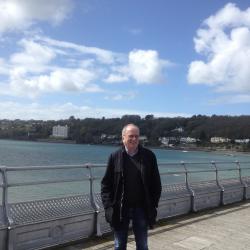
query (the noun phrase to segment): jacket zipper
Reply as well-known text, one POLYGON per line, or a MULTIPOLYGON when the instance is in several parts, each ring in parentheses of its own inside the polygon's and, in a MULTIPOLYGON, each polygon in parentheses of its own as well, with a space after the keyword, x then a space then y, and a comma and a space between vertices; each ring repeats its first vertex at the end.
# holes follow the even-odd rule
POLYGON ((122 181, 122 190, 120 204, 120 215, 119 213, 120 219, 120 223, 122 220, 122 212, 123 206, 124 192, 124 181, 123 170, 121 171, 121 175, 122 179, 121 177, 122 181))

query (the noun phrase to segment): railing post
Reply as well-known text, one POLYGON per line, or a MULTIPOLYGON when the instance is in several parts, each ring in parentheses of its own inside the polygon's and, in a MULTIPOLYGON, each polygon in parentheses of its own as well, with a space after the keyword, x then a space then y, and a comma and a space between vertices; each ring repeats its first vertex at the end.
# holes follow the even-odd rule
POLYGON ((218 173, 218 169, 215 162, 213 161, 211 161, 211 165, 214 167, 216 175, 216 183, 218 187, 219 187, 221 191, 220 198, 220 203, 223 204, 223 199, 224 187, 222 186, 221 185, 219 181, 218 173))
POLYGON ((4 221, 5 225, 6 223, 7 229, 7 235, 5 241, 5 242, 7 249, 13 249, 13 242, 9 242, 9 237, 12 221, 10 218, 9 214, 8 203, 8 181, 6 171, 6 167, 2 167, 1 169, 3 180, 3 192, 2 203, 3 207, 4 221))
POLYGON ((188 171, 186 167, 186 165, 184 161, 181 161, 181 165, 182 165, 185 171, 185 181, 186 187, 189 192, 191 195, 191 210, 194 211, 195 211, 194 202, 194 192, 190 186, 189 184, 189 180, 188 171))
POLYGON ((5 167, 1 167, 1 171, 3 184, 2 189, 2 200, 3 212, 4 222, 7 226, 8 224, 7 210, 6 206, 7 202, 6 203, 7 199, 7 187, 6 180, 5 167))
POLYGON ((92 172, 92 168, 91 164, 87 164, 87 166, 86 166, 89 171, 90 191, 90 199, 91 205, 96 212, 98 212, 99 208, 99 207, 96 202, 94 196, 94 187, 93 189, 94 178, 92 172))
POLYGON ((216 176, 216 182, 217 186, 219 186, 221 188, 218 178, 218 170, 215 162, 213 161, 211 161, 211 166, 214 168, 216 176))
POLYGON ((235 163, 239 173, 239 178, 241 183, 243 184, 242 176, 242 172, 239 161, 235 161, 235 163))
POLYGON ((99 218, 98 213, 99 215, 99 209, 100 209, 97 203, 96 202, 94 195, 94 187, 93 189, 94 178, 92 172, 92 168, 91 164, 87 164, 87 166, 86 166, 89 171, 90 194, 90 199, 91 205, 95 212, 95 230, 97 235, 101 235, 100 230, 99 222, 99 218))
POLYGON ((246 191, 247 187, 246 182, 245 184, 242 178, 242 169, 241 169, 239 161, 235 161, 236 166, 238 170, 239 174, 240 183, 243 185, 243 200, 246 200, 246 191))

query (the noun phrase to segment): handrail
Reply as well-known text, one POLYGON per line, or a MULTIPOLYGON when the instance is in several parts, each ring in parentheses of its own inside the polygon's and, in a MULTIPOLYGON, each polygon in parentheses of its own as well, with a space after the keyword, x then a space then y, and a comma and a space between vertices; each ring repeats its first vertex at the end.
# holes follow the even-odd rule
POLYGON ((46 181, 27 182, 21 183, 22 182, 12 184, 8 184, 7 187, 11 187, 26 186, 36 185, 49 184, 63 183, 66 182, 64 183, 70 182, 74 182, 87 181, 91 178, 89 177, 85 177, 87 178, 72 179, 74 178, 70 179, 65 179, 46 181))
MULTIPOLYGON (((6 204, 8 204, 8 188, 24 186, 39 185, 62 183, 74 182, 89 181, 89 192, 93 207, 97 209, 97 205, 94 201, 94 193, 93 189, 94 181, 99 180, 102 178, 100 175, 94 175, 92 170, 104 168, 107 164, 99 164, 85 163, 87 164, 66 165, 44 166, 31 166, 9 167, 6 166, 2 167, 0 165, 0 171, 3 177, 3 182, 0 186, 3 190, 3 203, 6 210, 6 204), (11 182, 7 177, 9 172, 16 172, 33 171, 56 170, 74 170, 81 169, 85 169, 89 173, 82 176, 64 177, 62 176, 55 178, 50 177, 49 180, 40 179, 40 180, 15 181, 11 180, 11 182)), ((192 193, 190 177, 190 176, 194 174, 205 173, 215 173, 215 180, 218 186, 223 190, 220 180, 227 179, 225 178, 219 178, 219 172, 225 172, 238 171, 237 178, 239 178, 240 182, 243 183, 242 170, 250 169, 250 162, 241 162, 241 165, 238 161, 230 162, 185 162, 181 161, 180 163, 175 162, 173 163, 159 163, 159 168, 164 172, 160 172, 161 176, 181 175, 185 175, 185 183, 188 190, 192 193), (165 173, 164 169, 172 169, 173 167, 176 168, 165 173), (183 170, 178 169, 180 166, 183 170), (223 164, 223 168, 219 166, 223 164), (189 169, 191 165, 192 169, 189 169), (242 164, 244 167, 242 168, 242 164)))
POLYGON ((50 170, 57 169, 79 169, 92 167, 93 168, 104 167, 107 165, 105 164, 98 164, 86 163, 84 164, 80 164, 62 165, 58 165, 34 166, 22 166, 18 167, 14 166, 5 167, 8 171, 12 171, 29 170, 42 170, 46 169, 47 170, 52 169, 50 170))
MULTIPOLYGON (((47 184, 65 182, 71 182, 86 181, 90 179, 91 181, 99 179, 103 177, 96 175, 95 177, 92 172, 92 169, 100 168, 104 168, 107 164, 93 164, 87 163, 80 165, 66 165, 44 166, 35 166, 5 167, 7 166, 1 167, 0 165, 0 172, 8 174, 8 172, 21 172, 30 170, 34 171, 49 170, 67 170, 86 169, 89 173, 89 175, 86 174, 85 177, 81 176, 81 177, 77 176, 77 178, 58 178, 50 180, 31 181, 15 182, 11 181, 11 183, 5 179, 6 183, 4 184, 0 184, 0 187, 4 187, 5 184, 7 187, 24 186, 28 185, 47 184)), ((185 182, 188 184, 190 183, 189 179, 189 175, 199 173, 204 173, 215 172, 216 176, 216 180, 219 181, 218 173, 221 172, 238 171, 239 178, 242 180, 242 170, 250 169, 250 162, 241 162, 241 164, 249 164, 249 167, 242 168, 238 161, 232 162, 213 162, 209 163, 199 162, 187 162, 183 162, 177 163, 160 163, 159 168, 163 170, 170 166, 181 166, 184 170, 179 170, 164 172, 159 173, 162 175, 166 175, 185 174, 186 178, 185 182), (208 167, 207 169, 187 169, 190 165, 193 167, 199 165, 204 165, 205 163, 208 167), (230 164, 236 167, 228 167, 220 168, 217 166, 221 164, 230 164), (212 169, 208 166, 211 165, 212 169)))
MULTIPOLYGON (((15 217, 11 217, 11 209, 15 204, 10 202, 9 192, 11 188, 39 185, 66 183, 86 182, 87 195, 89 207, 94 211, 96 220, 98 220, 98 214, 102 211, 100 206, 97 202, 96 197, 97 193, 95 193, 94 188, 95 184, 100 181, 102 172, 97 171, 95 175, 93 170, 100 169, 104 169, 107 164, 99 164, 85 163, 87 164, 66 165, 44 166, 24 166, 16 167, 0 166, 0 176, 3 180, 0 184, 0 190, 2 190, 2 207, 4 222, 8 232, 15 224, 15 217), (41 171, 54 171, 55 169, 54 176, 48 175, 48 178, 39 173, 37 180, 33 180, 34 176, 29 176, 26 178, 27 174, 26 171, 41 171), (60 174, 60 176, 56 175, 56 171, 60 170, 64 171, 75 170, 84 170, 84 172, 77 173, 71 176, 60 174), (20 178, 9 178, 12 173, 14 177, 21 173, 25 173, 26 180, 20 181, 20 178)), ((180 181, 179 174, 182 178, 181 183, 179 182, 168 184, 167 185, 177 184, 181 184, 191 198, 191 209, 193 209, 195 205, 195 197, 196 193, 199 188, 198 184, 202 183, 198 178, 196 174, 210 173, 214 173, 214 178, 210 179, 206 176, 211 176, 211 174, 205 176, 207 180, 203 178, 203 185, 211 185, 206 181, 212 181, 211 186, 217 186, 220 192, 221 197, 223 196, 225 180, 230 180, 225 176, 220 176, 219 173, 228 173, 235 172, 234 178, 239 183, 246 188, 247 187, 242 172, 244 170, 250 170, 250 162, 240 162, 236 161, 230 162, 186 162, 182 161, 178 163, 158 163, 161 177, 165 176, 176 177, 180 181), (193 174, 197 177, 194 181, 190 181, 193 174)), ((100 228, 96 227, 97 234, 100 234, 100 228)), ((20 206, 20 201, 16 205, 20 206)), ((250 174, 246 177, 250 178, 250 174)), ((246 197, 246 193, 244 193, 244 197, 246 197)), ((94 225, 98 225, 96 221, 94 225)))

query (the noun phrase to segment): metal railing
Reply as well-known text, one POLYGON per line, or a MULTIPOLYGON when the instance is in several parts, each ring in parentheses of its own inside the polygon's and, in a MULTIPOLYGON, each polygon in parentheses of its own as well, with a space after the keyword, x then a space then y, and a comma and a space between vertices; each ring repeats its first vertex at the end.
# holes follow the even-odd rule
MULTIPOLYGON (((36 249, 51 246, 82 238, 86 238, 94 234, 100 235, 110 229, 104 218, 104 213, 100 196, 100 183, 106 164, 84 164, 82 165, 15 167, 0 167, 0 193, 1 197, 0 212, 0 242, 0 249, 36 249), (48 231, 44 234, 49 236, 45 239, 40 234, 46 227, 48 231), (81 235, 77 234, 78 228, 85 227, 81 235), (77 230, 73 233, 74 225, 77 230)), ((231 203, 250 198, 250 162, 236 162, 229 162, 192 163, 187 162, 159 164, 163 188, 162 196, 160 202, 158 219, 169 217, 216 206, 231 203)))

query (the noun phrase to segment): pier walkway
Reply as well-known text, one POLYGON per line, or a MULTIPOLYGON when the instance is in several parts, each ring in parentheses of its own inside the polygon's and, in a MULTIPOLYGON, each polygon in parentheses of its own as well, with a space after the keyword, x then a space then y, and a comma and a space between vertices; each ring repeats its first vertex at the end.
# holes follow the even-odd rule
MULTIPOLYGON (((238 203, 196 213, 192 213, 185 216, 160 221, 154 230, 149 230, 149 250, 159 250, 163 249, 170 250, 241 250, 250 250, 250 204, 249 200, 244 202, 238 203)), ((95 238, 87 241, 62 247, 52 248, 58 250, 79 250, 83 249, 94 250, 100 250, 113 249, 113 242, 112 235, 108 235, 99 238, 95 238)), ((132 233, 129 237, 128 250, 135 250, 135 243, 132 233)))

